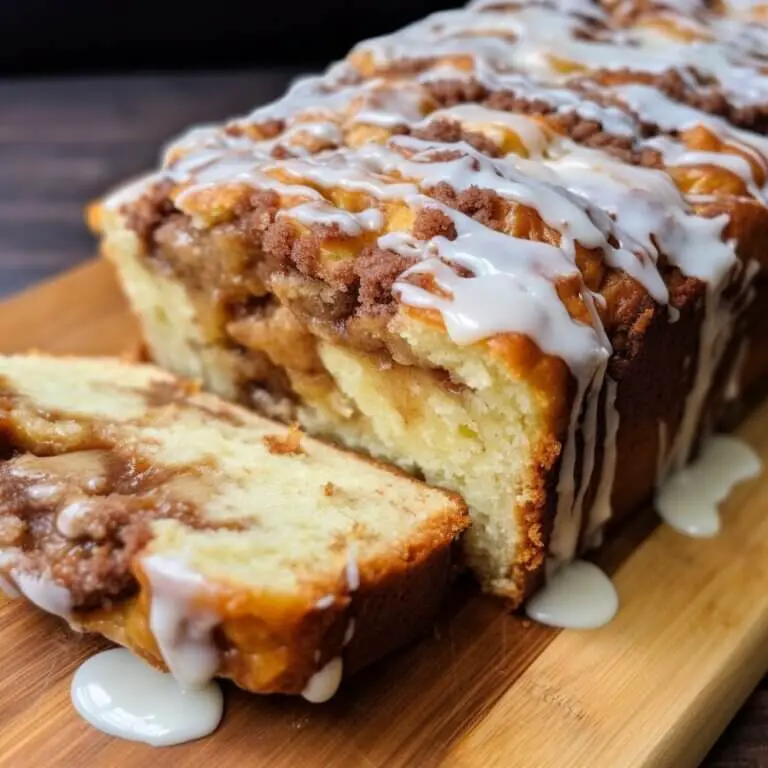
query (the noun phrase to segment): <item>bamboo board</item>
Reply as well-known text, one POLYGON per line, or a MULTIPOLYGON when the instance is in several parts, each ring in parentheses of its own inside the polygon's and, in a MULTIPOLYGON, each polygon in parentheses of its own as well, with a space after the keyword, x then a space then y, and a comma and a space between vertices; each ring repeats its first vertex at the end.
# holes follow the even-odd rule
MULTIPOLYGON (((697 764, 768 668, 768 475, 737 488, 724 508, 724 533, 713 541, 689 540, 664 527, 654 529, 646 514, 601 556, 601 562, 613 572, 623 607, 610 626, 591 632, 557 632, 506 614, 494 600, 478 595, 469 584, 459 586, 434 634, 355 678, 327 705, 318 706, 287 698, 250 696, 228 686, 226 716, 217 734, 199 742, 163 750, 106 737, 80 721, 69 701, 69 683, 77 663, 105 643, 73 634, 60 623, 22 603, 0 600, 0 766, 146 766, 151 764, 185 766, 343 766, 454 765, 469 768, 505 767, 678 768, 697 764)), ((59 279, 0 305, 0 352, 36 348, 57 353, 117 354, 136 346, 139 337, 107 265, 92 262, 59 279)), ((742 425, 741 435, 768 460, 768 403, 742 425)))

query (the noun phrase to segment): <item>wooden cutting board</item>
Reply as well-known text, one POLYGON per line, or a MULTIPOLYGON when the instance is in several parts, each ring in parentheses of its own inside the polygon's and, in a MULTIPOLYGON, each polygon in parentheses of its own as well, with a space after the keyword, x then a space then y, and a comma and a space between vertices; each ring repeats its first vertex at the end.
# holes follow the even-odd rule
MULTIPOLYGON (((0 601, 0 763, 5 766, 217 766, 428 766, 440 763, 461 766, 633 768, 696 765, 768 668, 768 476, 737 488, 724 507, 723 535, 710 541, 688 539, 663 526, 654 530, 651 515, 643 515, 600 559, 613 572, 622 603, 621 613, 609 626, 591 632, 553 631, 506 614, 495 600, 479 596, 470 584, 459 585, 435 633, 356 677, 327 705, 318 706, 283 697, 256 697, 228 687, 226 716, 217 734, 199 742, 163 750, 104 736, 80 721, 69 702, 69 685, 75 665, 105 643, 73 634, 59 622, 19 602, 0 601)), ((139 337, 106 264, 94 263, 0 305, 0 352, 37 348, 58 353, 117 354, 135 347, 139 337)), ((768 404, 744 423, 740 434, 768 460, 768 404)))

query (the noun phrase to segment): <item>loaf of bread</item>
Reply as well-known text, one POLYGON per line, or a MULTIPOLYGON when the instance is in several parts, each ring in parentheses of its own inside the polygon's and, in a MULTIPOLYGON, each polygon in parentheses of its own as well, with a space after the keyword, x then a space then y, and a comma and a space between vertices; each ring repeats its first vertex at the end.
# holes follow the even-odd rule
POLYGON ((296 427, 288 428, 204 393, 156 368, 104 359, 0 357, 0 587, 12 596, 22 596, 80 629, 101 633, 190 685, 221 675, 254 692, 302 693, 314 701, 332 696, 343 673, 350 673, 429 628, 451 578, 453 541, 468 523, 465 504, 453 494, 431 489, 399 472, 304 436, 296 427))
POLYGON ((729 401, 747 400, 768 374, 766 175, 768 171, 768 34, 765 7, 738 2, 623 0, 529 0, 525 2, 475 2, 465 9, 441 12, 391 35, 362 43, 323 74, 297 81, 282 99, 220 126, 196 128, 167 147, 160 170, 115 191, 90 213, 143 329, 153 358, 167 369, 200 379, 216 393, 392 463, 464 496, 474 521, 464 541, 466 558, 485 588, 517 605, 553 570, 602 538, 605 530, 649 500, 658 483, 689 460, 703 434, 719 422, 729 401))

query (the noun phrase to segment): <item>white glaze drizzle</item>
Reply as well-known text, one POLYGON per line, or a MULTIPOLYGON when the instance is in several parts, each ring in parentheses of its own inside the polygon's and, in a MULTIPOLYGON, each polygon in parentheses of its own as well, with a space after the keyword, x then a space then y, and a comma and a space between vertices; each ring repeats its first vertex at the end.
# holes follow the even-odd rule
MULTIPOLYGON (((572 15, 577 15, 598 20, 605 20, 605 11, 597 4, 589 0, 528 0, 529 5, 534 5, 538 4, 556 8, 562 12, 572 15)), ((501 5, 500 0, 473 0, 467 4, 467 8, 481 10, 486 8, 501 5)))
MULTIPOLYGON (((683 273, 707 281, 719 281, 736 262, 733 245, 721 241, 721 234, 727 222, 726 215, 710 219, 693 215, 681 194, 667 174, 661 171, 624 164, 602 152, 564 142, 569 151, 561 156, 539 164, 518 160, 524 169, 544 175, 551 171, 559 183, 615 216, 623 234, 627 233, 652 260, 614 264, 639 280, 658 301, 664 298, 666 291, 655 264, 658 253, 654 240, 672 263, 680 268, 683 273)), ((622 254, 615 251, 614 259, 622 254)))
POLYGON ((88 516, 95 508, 99 501, 95 499, 91 499, 85 497, 68 501, 59 511, 56 516, 56 528, 60 533, 68 538, 73 539, 77 538, 85 534, 87 528, 86 524, 88 516))
POLYGON ((71 696, 74 707, 84 720, 102 732, 127 740, 144 742, 156 747, 176 745, 207 736, 217 728, 223 714, 223 695, 218 683, 211 682, 201 688, 185 689, 171 676, 155 670, 124 649, 120 648, 101 652, 83 662, 74 674, 71 686, 71 696))
POLYGON ((330 607, 334 604, 336 599, 333 594, 327 594, 322 597, 316 601, 315 606, 316 610, 325 610, 330 607))
POLYGON ((436 13, 393 34, 363 42, 356 47, 355 53, 371 55, 379 67, 397 61, 433 58, 447 60, 468 56, 474 65, 481 60, 485 66, 503 70, 513 65, 533 75, 555 81, 567 79, 555 66, 556 59, 574 62, 589 69, 627 69, 648 73, 660 73, 673 68, 685 76, 690 68, 715 78, 737 104, 744 105, 768 100, 768 78, 759 71, 763 62, 745 45, 733 45, 733 30, 710 25, 710 30, 723 38, 688 43, 666 36, 659 28, 602 29, 597 40, 578 39, 589 28, 580 18, 555 8, 527 4, 517 8, 479 11, 475 8, 436 13))
POLYGON ((603 453, 599 480, 594 500, 589 510, 589 514, 585 530, 585 542, 589 547, 598 546, 601 541, 601 529, 610 519, 612 514, 611 499, 615 475, 617 458, 617 440, 620 421, 619 413, 616 407, 616 402, 618 383, 611 378, 606 376, 605 385, 603 453))
POLYGON ((307 226, 312 226, 318 224, 337 226, 343 233, 352 237, 359 235, 365 231, 375 231, 383 228, 384 220, 382 213, 374 208, 357 213, 343 211, 327 203, 317 201, 299 205, 279 213, 281 217, 291 218, 307 226))
POLYGON ((46 576, 27 573, 20 569, 13 569, 10 575, 18 592, 31 602, 46 612, 67 619, 71 616, 72 602, 70 593, 67 589, 46 576))
POLYGON ((357 554, 356 549, 353 545, 349 549, 345 566, 345 576, 348 590, 352 592, 356 591, 360 585, 360 575, 357 560, 357 554))
POLYGON ((317 672, 311 676, 301 694, 307 701, 314 703, 324 703, 334 696, 337 691, 341 681, 343 673, 343 663, 341 657, 335 657, 317 672))
POLYGON ((654 87, 640 84, 627 84, 608 88, 608 92, 617 97, 643 120, 656 125, 664 131, 681 132, 699 126, 703 126, 724 141, 742 149, 765 169, 767 164, 765 158, 768 153, 768 138, 756 133, 735 127, 724 119, 704 112, 688 105, 673 100, 654 87))
POLYGON ((192 687, 206 684, 215 674, 219 664, 219 652, 213 638, 213 631, 220 621, 219 617, 209 609, 198 607, 195 602, 206 588, 206 580, 179 560, 159 555, 150 555, 142 559, 142 568, 149 582, 151 597, 149 617, 149 627, 156 641, 161 654, 171 673, 183 686, 192 687))
POLYGON ((395 284, 395 290, 404 303, 415 307, 437 309, 442 315, 449 335, 457 344, 469 344, 496 334, 514 330, 528 335, 535 339, 544 352, 563 358, 581 375, 607 356, 599 330, 573 320, 556 295, 553 277, 581 277, 564 251, 544 243, 515 239, 494 231, 431 200, 424 207, 434 207, 453 219, 458 237, 454 240, 438 237, 422 244, 409 236, 385 235, 378 241, 381 246, 405 254, 424 253, 425 259, 406 272, 401 281, 395 284), (405 281, 407 277, 427 271, 451 298, 445 298, 405 281), (443 262, 457 264, 471 271, 473 278, 461 277, 443 262))
POLYGON ((433 111, 422 123, 427 124, 442 120, 456 121, 468 128, 479 128, 494 141, 501 145, 502 133, 499 129, 511 130, 517 135, 530 157, 540 157, 548 146, 550 139, 542 125, 527 115, 520 115, 474 104, 460 104, 449 108, 433 111))
POLYGON ((751 287, 751 279, 748 268, 742 268, 742 281, 739 294, 735 299, 725 300, 723 293, 730 283, 730 273, 734 266, 733 262, 729 264, 722 264, 720 274, 706 283, 707 290, 704 300, 704 314, 699 334, 699 346, 693 382, 685 403, 682 420, 671 443, 665 462, 665 471, 679 471, 690 459, 701 421, 701 417, 714 375, 721 361, 731 337, 741 304, 741 300, 751 287))
POLYGON ((346 646, 350 643, 354 636, 356 624, 354 618, 350 618, 348 621, 344 636, 342 645, 346 646))
POLYGON ((752 168, 743 156, 722 152, 688 150, 680 143, 661 137, 647 141, 647 145, 657 149, 662 153, 665 163, 668 167, 681 166, 716 165, 738 176, 747 183, 749 189, 757 198, 762 198, 763 191, 755 186, 752 168))
POLYGON ((585 388, 581 380, 575 402, 579 404, 572 406, 568 434, 563 447, 562 462, 557 489, 558 501, 548 553, 547 572, 550 577, 566 563, 573 559, 578 550, 579 538, 583 522, 583 502, 592 477, 597 424, 597 406, 607 364, 607 357, 595 372, 593 378, 585 388), (582 434, 584 443, 579 488, 575 487, 577 451, 576 442, 577 431, 582 434), (580 430, 579 418, 585 406, 586 410, 580 430))
POLYGON ((272 120, 286 120, 293 125, 297 119, 310 115, 325 115, 332 119, 339 113, 350 109, 354 102, 357 107, 356 111, 359 122, 388 127, 402 123, 414 122, 422 117, 423 90, 416 84, 401 82, 394 86, 382 79, 375 79, 364 83, 338 87, 335 82, 335 75, 344 75, 343 71, 330 70, 326 76, 312 76, 297 80, 283 97, 272 103, 251 112, 242 122, 246 124, 257 124, 272 120))
POLYGON ((342 144, 344 128, 354 124, 365 124, 388 128, 403 124, 410 125, 417 123, 423 116, 423 104, 427 96, 422 85, 401 81, 393 85, 379 78, 352 85, 337 85, 332 67, 325 76, 315 76, 299 79, 281 99, 257 109, 245 117, 230 121, 224 131, 214 126, 196 126, 168 144, 163 153, 163 163, 166 168, 174 167, 179 172, 179 160, 190 154, 195 165, 200 165, 205 153, 243 153, 266 161, 276 146, 289 147, 292 153, 307 154, 304 144, 308 140, 331 146, 342 144), (247 129, 275 120, 281 121, 284 128, 273 138, 255 140, 247 129))
MULTIPOLYGON (((324 703, 334 696, 340 685, 343 675, 343 660, 340 655, 332 659, 324 666, 311 676, 301 694, 308 701, 314 703, 324 703)), ((353 544, 348 550, 344 568, 344 576, 349 593, 355 592, 360 586, 360 576, 356 548, 353 544)), ((355 631, 355 618, 349 616, 342 641, 342 647, 346 647, 353 639, 355 631)), ((334 595, 328 595, 316 602, 316 607, 323 609, 332 605, 335 600, 334 595)), ((320 652, 315 651, 315 660, 319 660, 320 652)))
MULTIPOLYGON (((637 120, 617 106, 602 104, 595 100, 591 100, 589 94, 570 90, 566 87, 551 84, 518 71, 513 72, 499 71, 481 58, 475 60, 474 70, 471 74, 450 65, 437 66, 424 72, 418 76, 419 82, 426 83, 436 80, 445 80, 468 81, 471 76, 491 92, 511 92, 519 97, 548 103, 559 114, 575 113, 585 119, 595 120, 603 125, 604 129, 613 135, 622 136, 635 136, 638 131, 637 120)), ((500 110, 491 111, 504 113, 500 110)))
POLYGON ((34 503, 38 502, 49 503, 59 500, 63 496, 65 488, 60 484, 54 483, 46 483, 43 482, 31 485, 26 488, 26 495, 29 500, 34 503))
POLYGON ((445 144, 409 138, 395 138, 386 145, 367 145, 361 153, 362 161, 379 173, 397 173, 408 178, 417 178, 426 189, 445 181, 459 192, 474 187, 490 189, 503 198, 532 208, 537 211, 544 221, 561 235, 560 247, 572 258, 575 242, 587 248, 600 248, 609 264, 624 267, 648 287, 650 293, 666 301, 666 289, 657 274, 654 263, 648 268, 642 266, 650 260, 640 243, 632 239, 631 234, 623 231, 597 208, 590 205, 592 201, 588 195, 573 196, 566 189, 541 174, 542 164, 511 155, 503 160, 492 160, 463 142, 445 144), (442 150, 458 153, 459 157, 442 161, 432 159, 442 150), (616 237, 623 245, 617 249, 609 243, 609 237, 616 237), (414 152, 410 159, 403 157, 402 150, 414 152))
POLYGON ((738 438, 726 435, 713 435, 704 442, 700 455, 697 459, 668 478, 656 494, 655 505, 662 519, 677 531, 696 538, 708 538, 719 534, 721 524, 718 507, 728 496, 732 488, 742 481, 756 477, 762 470, 762 461, 753 448, 738 438))

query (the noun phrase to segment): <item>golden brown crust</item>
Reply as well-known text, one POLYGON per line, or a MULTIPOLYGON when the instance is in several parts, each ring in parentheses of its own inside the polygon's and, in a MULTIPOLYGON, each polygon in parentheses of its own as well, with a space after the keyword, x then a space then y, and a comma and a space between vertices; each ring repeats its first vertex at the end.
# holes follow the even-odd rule
MULTIPOLYGON (((403 560, 374 563, 360 573, 361 585, 354 593, 328 591, 333 600, 331 607, 320 609, 303 600, 281 605, 278 601, 245 603, 235 595, 222 595, 214 607, 224 617, 215 638, 222 655, 217 676, 230 679, 242 688, 253 692, 295 694, 301 693, 312 675, 334 658, 342 657, 345 678, 430 630, 453 576, 454 544, 441 538, 432 545, 427 538, 403 560), (352 619, 354 629, 347 645, 343 644, 352 619)), ((139 571, 137 575, 142 586, 138 594, 107 608, 74 615, 72 622, 85 631, 96 632, 128 648, 158 669, 168 670, 149 627, 149 588, 139 571)))

